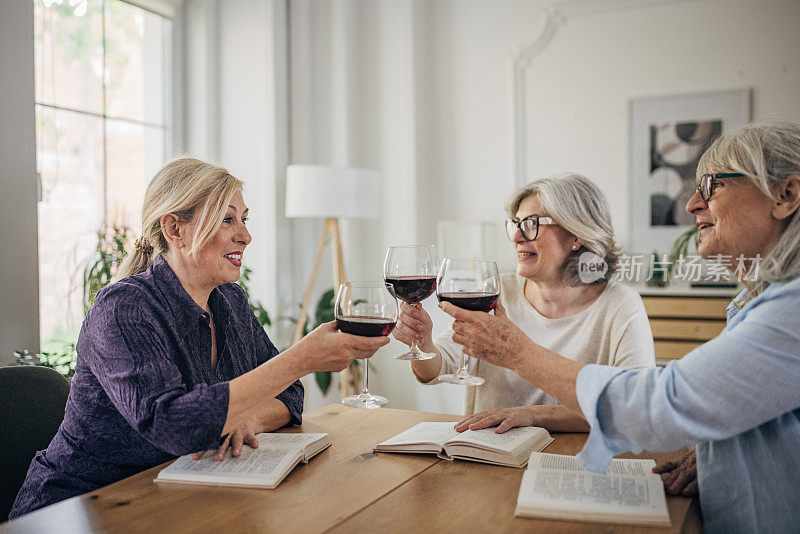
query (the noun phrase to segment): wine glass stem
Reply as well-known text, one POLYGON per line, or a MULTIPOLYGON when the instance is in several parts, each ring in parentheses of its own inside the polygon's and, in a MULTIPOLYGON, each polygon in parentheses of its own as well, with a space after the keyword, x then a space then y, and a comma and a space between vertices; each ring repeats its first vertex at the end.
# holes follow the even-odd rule
POLYGON ((459 367, 457 374, 463 375, 467 375, 468 374, 467 369, 467 356, 465 352, 464 352, 462 347, 461 351, 462 361, 461 359, 461 364, 459 367))
POLYGON ((369 370, 368 359, 364 358, 363 361, 363 376, 361 396, 365 396, 369 395, 368 386, 368 378, 369 370))
MULTIPOLYGON (((413 354, 418 354, 421 352, 418 346, 416 339, 414 339, 411 344, 409 352, 413 354)), ((421 306, 419 302, 418 302, 411 304, 416 308, 421 309, 421 306)))

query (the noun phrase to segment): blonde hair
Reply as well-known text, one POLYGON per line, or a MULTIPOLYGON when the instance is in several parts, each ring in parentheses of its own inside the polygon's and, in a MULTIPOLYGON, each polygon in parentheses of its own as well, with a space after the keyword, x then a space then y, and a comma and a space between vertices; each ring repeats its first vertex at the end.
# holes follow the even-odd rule
POLYGON ((532 195, 536 195, 543 210, 561 227, 578 238, 582 245, 575 251, 571 251, 564 265, 562 277, 566 284, 573 287, 581 284, 579 273, 579 256, 588 250, 603 259, 609 267, 603 278, 593 283, 604 283, 615 274, 621 250, 615 241, 610 211, 606 197, 598 187, 585 177, 577 174, 566 173, 534 181, 515 192, 506 203, 506 212, 510 218, 515 217, 522 201, 532 195))
MULTIPOLYGON (((698 162, 697 179, 710 172, 739 172, 745 174, 759 190, 771 199, 776 200, 773 191, 791 175, 800 173, 800 124, 768 120, 755 122, 721 136, 713 142, 698 162)), ((800 273, 800 210, 796 210, 790 217, 787 225, 776 244, 760 262, 758 279, 749 292, 748 298, 756 296, 772 283, 788 279, 800 273)))
POLYGON ((161 227, 161 217, 174 213, 182 223, 189 222, 197 218, 197 227, 189 253, 193 256, 207 244, 221 225, 231 199, 235 193, 242 190, 242 182, 228 173, 224 168, 189 157, 181 157, 166 164, 153 178, 146 190, 142 210, 142 235, 135 248, 126 258, 115 276, 115 281, 145 271, 158 256, 168 251, 169 246, 161 227))

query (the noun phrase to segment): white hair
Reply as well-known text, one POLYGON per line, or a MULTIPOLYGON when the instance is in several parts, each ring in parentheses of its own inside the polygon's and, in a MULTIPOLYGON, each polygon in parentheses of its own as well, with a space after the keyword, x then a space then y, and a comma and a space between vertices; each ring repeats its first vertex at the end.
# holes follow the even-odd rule
POLYGON ((604 283, 615 274, 620 253, 620 249, 615 241, 609 206, 606 197, 598 187, 585 177, 577 174, 567 173, 534 181, 515 192, 506 203, 506 210, 509 217, 515 217, 521 203, 530 196, 536 195, 543 210, 561 227, 578 238, 582 245, 575 251, 571 251, 563 267, 562 278, 567 285, 574 286, 581 284, 579 273, 579 256, 588 250, 603 259, 609 267, 605 276, 595 283, 604 283))
MULTIPOLYGON (((716 139, 700 159, 697 169, 698 180, 705 172, 739 172, 744 174, 769 198, 775 200, 773 191, 791 175, 800 173, 800 125, 788 122, 772 121, 758 121, 723 135, 716 139)), ((791 215, 778 241, 759 265, 759 279, 749 293, 752 298, 761 292, 771 283, 788 279, 800 273, 800 208, 791 215)))

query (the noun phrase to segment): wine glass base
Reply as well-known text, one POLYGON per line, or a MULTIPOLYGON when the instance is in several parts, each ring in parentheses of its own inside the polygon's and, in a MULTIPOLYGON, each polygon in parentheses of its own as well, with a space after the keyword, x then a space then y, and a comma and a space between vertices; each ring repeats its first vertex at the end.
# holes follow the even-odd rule
POLYGON ((472 386, 481 386, 485 381, 483 378, 466 374, 445 374, 438 377, 438 381, 457 385, 472 386))
POLYGON ((371 394, 366 394, 352 395, 342 399, 342 404, 355 408, 370 409, 376 409, 380 408, 388 403, 388 400, 384 397, 371 394))
POLYGON ((408 351, 408 352, 393 357, 398 360, 408 361, 412 361, 427 360, 435 358, 436 354, 432 353, 408 351))

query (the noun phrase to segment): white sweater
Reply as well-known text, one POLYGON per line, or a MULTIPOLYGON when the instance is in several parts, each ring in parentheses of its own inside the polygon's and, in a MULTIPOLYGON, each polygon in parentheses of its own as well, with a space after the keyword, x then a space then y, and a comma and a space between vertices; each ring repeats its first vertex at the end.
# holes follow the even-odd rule
MULTIPOLYGON (((655 360, 652 334, 641 297, 633 289, 612 280, 597 299, 587 308, 572 316, 553 319, 542 316, 526 299, 523 292, 525 279, 514 273, 501 275, 501 301, 510 320, 519 327, 536 343, 567 358, 588 364, 599 364, 638 369, 655 367, 655 360)), ((474 358, 469 358, 469 372, 485 378, 486 382, 475 389, 474 406, 470 406, 470 390, 465 405, 465 413, 504 407, 544 404, 559 404, 555 399, 509 370, 474 358)), ((442 354, 441 374, 455 372, 461 361, 461 346, 452 341, 453 330, 449 329, 433 341, 442 354)))

